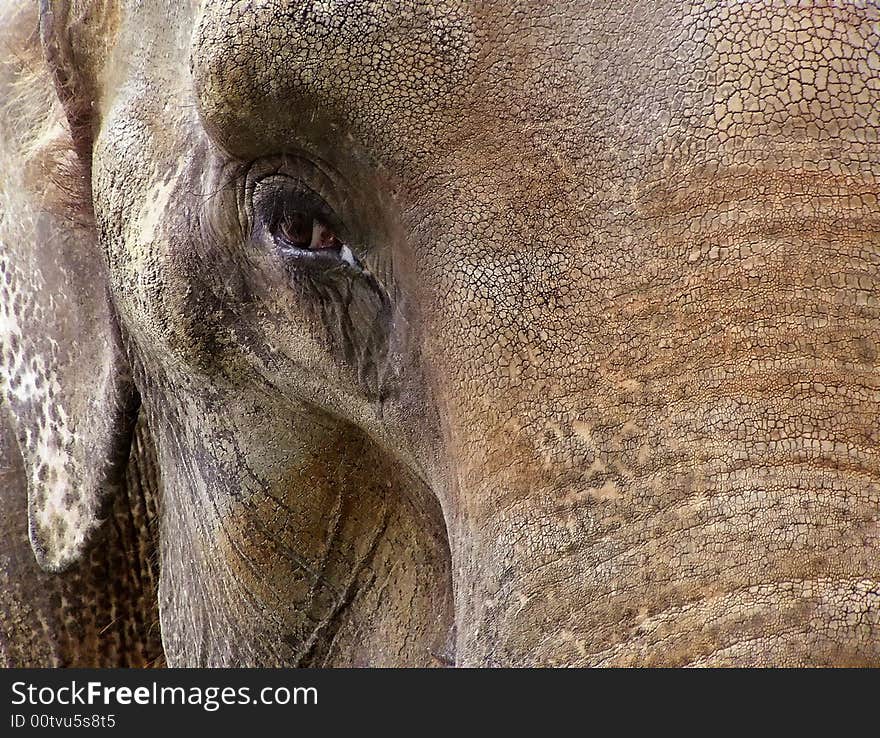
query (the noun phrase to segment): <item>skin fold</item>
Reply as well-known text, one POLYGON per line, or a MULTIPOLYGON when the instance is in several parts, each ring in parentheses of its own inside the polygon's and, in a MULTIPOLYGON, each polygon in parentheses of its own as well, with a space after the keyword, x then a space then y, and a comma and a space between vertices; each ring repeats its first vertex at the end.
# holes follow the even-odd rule
POLYGON ((880 184, 880 9, 871 2, 391 2, 80 0, 35 3, 0 1, 0 270, 2 579, 0 657, 8 664, 246 666, 849 666, 880 665, 880 184))

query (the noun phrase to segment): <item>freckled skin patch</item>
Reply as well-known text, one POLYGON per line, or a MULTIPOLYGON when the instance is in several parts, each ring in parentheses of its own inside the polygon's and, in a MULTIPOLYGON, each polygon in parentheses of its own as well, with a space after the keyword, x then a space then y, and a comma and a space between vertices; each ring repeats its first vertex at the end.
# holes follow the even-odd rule
POLYGON ((154 497, 156 468, 149 441, 141 429, 134 443, 126 475, 124 493, 118 495, 107 511, 106 524, 100 527, 83 557, 61 575, 40 570, 27 537, 27 508, 23 492, 26 480, 20 455, 4 418, 0 418, 0 505, 0 535, 3 541, 0 557, 0 665, 10 667, 156 667, 164 664, 157 609, 156 507, 158 500, 154 497))
MULTIPOLYGON (((159 605, 164 652, 170 664, 751 665, 859 665, 880 663, 878 360, 878 210, 880 67, 877 8, 853 2, 614 3, 319 2, 284 0, 171 4, 152 2, 72 3, 74 14, 92 13, 99 22, 68 27, 96 119, 90 144, 94 239, 105 263, 110 310, 91 292, 88 305, 121 334, 120 359, 106 386, 129 374, 142 399, 141 422, 154 441, 162 484, 159 605), (253 194, 266 171, 318 194, 343 225, 363 270, 318 271, 273 242, 272 221, 253 194)), ((74 555, 94 523, 102 484, 58 492, 86 472, 76 444, 106 456, 111 400, 84 416, 70 379, 70 334, 36 285, 60 283, 27 243, 6 238, 13 290, 3 295, 5 389, 31 485, 45 564, 74 555), (25 311, 68 340, 42 346, 23 322, 25 311)), ((20 206, 3 227, 33 236, 41 226, 20 206)), ((107 351, 116 346, 110 329, 86 344, 107 351)))
MULTIPOLYGON (((5 59, 3 124, 5 145, 3 155, 4 178, 0 192, 4 217, 0 223, 0 278, 4 297, 0 303, 0 369, 0 392, 6 412, 10 413, 27 472, 29 530, 34 549, 42 566, 61 571, 79 556, 95 527, 108 491, 118 484, 119 471, 125 456, 132 423, 133 389, 123 366, 122 348, 107 299, 102 266, 93 229, 71 201, 81 175, 64 110, 55 97, 48 70, 26 45, 23 56, 5 59)), ((23 42, 15 34, 30 14, 8 9, 9 45, 23 42)))
POLYGON ((32 3, 19 9, 6 5, 0 8, 0 46, 5 51, 0 66, 0 128, 2 132, 0 198, 0 526, 0 664, 8 666, 151 666, 164 661, 157 623, 154 526, 157 484, 149 439, 142 435, 129 452, 126 424, 117 422, 130 408, 117 373, 120 359, 112 337, 94 334, 106 324, 107 310, 96 262, 87 252, 97 246, 88 226, 88 209, 76 201, 81 193, 80 170, 61 106, 57 103, 49 74, 35 37, 36 9, 32 3), (125 454, 129 466, 123 479, 115 453, 125 454), (123 492, 103 504, 115 485, 123 492), (98 516, 109 523, 98 530, 98 516))

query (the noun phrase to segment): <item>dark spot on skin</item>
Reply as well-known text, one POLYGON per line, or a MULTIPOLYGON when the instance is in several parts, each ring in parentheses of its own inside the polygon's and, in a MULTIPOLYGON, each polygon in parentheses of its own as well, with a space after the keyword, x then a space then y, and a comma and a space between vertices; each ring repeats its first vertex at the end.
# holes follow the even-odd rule
POLYGON ((858 357, 861 362, 868 365, 872 365, 876 362, 878 354, 877 346, 875 341, 868 337, 860 337, 855 340, 856 352, 858 357))

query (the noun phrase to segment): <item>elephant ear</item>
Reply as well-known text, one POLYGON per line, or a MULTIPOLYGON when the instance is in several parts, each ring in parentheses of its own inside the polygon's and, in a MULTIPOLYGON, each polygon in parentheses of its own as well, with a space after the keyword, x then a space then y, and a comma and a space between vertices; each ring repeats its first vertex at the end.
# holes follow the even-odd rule
POLYGON ((137 402, 107 286, 107 267, 98 247, 89 187, 90 103, 79 98, 75 78, 69 71, 70 54, 56 31, 65 24, 56 16, 63 3, 42 3, 39 39, 35 3, 22 3, 19 10, 0 10, 0 158, 0 399, 9 415, 26 469, 30 539, 40 566, 58 572, 78 559, 99 522, 108 497, 120 483, 127 457, 137 402))

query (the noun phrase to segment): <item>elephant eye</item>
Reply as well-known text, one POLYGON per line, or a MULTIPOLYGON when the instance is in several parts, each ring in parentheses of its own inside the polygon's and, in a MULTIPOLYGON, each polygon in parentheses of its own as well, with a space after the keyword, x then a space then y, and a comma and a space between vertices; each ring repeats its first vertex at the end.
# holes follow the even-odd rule
POLYGON ((363 267, 350 247, 344 226, 326 201, 304 182, 287 176, 274 175, 257 182, 253 191, 253 206, 259 230, 268 235, 269 245, 273 245, 277 253, 292 264, 320 266, 327 267, 341 262, 359 270, 363 267))
POLYGON ((337 236, 333 228, 317 217, 313 216, 306 212, 298 210, 283 213, 276 228, 275 237, 284 247, 310 251, 331 250, 339 252, 344 245, 337 236))

